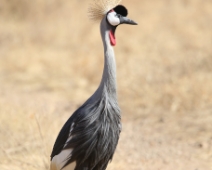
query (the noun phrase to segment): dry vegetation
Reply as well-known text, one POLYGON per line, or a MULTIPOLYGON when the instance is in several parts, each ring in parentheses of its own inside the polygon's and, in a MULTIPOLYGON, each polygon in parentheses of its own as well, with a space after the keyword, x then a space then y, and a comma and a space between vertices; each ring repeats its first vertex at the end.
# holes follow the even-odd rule
MULTIPOLYGON (((127 1, 122 1, 129 8, 129 16, 140 24, 136 26, 120 26, 116 34, 118 44, 115 48, 117 64, 119 101, 123 115, 123 129, 117 150, 113 161, 107 169, 112 170, 212 170, 212 55, 212 0, 141 0, 127 1)), ((46 1, 40 0, 29 1, 25 0, 0 0, 0 135, 0 170, 47 170, 49 165, 49 157, 51 149, 57 134, 63 124, 75 109, 89 97, 97 87, 101 77, 103 62, 103 55, 98 23, 93 23, 88 20, 86 13, 89 0, 50 0, 46 1)))

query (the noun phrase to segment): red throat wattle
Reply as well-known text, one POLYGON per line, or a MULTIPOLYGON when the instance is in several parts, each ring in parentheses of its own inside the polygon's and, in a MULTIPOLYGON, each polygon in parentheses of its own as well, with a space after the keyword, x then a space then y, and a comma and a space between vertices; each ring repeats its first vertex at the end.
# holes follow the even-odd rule
POLYGON ((111 29, 109 33, 110 41, 111 45, 114 46, 116 45, 116 41, 114 33, 111 29))

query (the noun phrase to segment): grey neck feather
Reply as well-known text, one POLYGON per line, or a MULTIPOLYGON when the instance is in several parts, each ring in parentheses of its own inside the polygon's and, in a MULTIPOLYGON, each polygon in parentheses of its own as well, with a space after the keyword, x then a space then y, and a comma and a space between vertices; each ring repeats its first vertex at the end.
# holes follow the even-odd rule
POLYGON ((113 48, 110 43, 109 33, 111 29, 111 26, 107 23, 106 18, 107 17, 104 17, 101 22, 100 28, 101 34, 102 39, 104 48, 104 68, 101 82, 98 88, 95 93, 94 93, 90 99, 94 99, 106 97, 115 102, 116 102, 117 98, 116 91, 116 65, 114 52, 113 48))

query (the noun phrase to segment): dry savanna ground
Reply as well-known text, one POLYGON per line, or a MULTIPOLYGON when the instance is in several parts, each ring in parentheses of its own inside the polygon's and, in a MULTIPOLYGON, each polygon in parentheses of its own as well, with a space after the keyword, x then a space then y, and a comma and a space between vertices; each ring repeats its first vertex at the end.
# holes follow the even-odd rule
MULTIPOLYGON (((115 48, 117 65, 119 102, 122 110, 122 118, 123 128, 119 142, 113 161, 108 166, 107 170, 212 170, 212 20, 212 0, 205 0, 125 0, 121 3, 128 7, 130 17, 140 24, 136 26, 122 25, 116 30, 117 44, 115 48)), ((103 50, 99 30, 99 23, 92 23, 87 16, 87 7, 91 0, 50 0, 46 1, 40 0, 29 1, 25 0, 0 0, 0 142, 0 170, 49 170, 49 156, 56 137, 61 127, 74 110, 79 106, 94 92, 100 81, 103 65, 103 50)))

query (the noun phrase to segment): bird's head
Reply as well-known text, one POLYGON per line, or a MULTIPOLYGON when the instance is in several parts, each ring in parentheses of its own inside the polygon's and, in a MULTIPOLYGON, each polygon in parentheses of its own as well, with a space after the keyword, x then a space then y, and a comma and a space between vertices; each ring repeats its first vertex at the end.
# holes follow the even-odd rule
POLYGON ((101 20, 101 27, 103 27, 103 29, 107 29, 108 32, 109 30, 109 36, 111 45, 114 46, 116 45, 115 32, 116 29, 118 25, 123 24, 137 25, 137 23, 127 17, 128 12, 126 8, 122 5, 119 5, 119 4, 121 0, 93 0, 93 4, 91 4, 88 13, 89 11, 89 15, 92 20, 97 21, 101 20))
POLYGON ((107 14, 107 20, 109 24, 113 26, 117 26, 121 24, 125 24, 136 25, 138 24, 132 20, 128 18, 127 19, 128 12, 126 8, 122 5, 119 5, 109 11, 107 14))
POLYGON ((137 25, 137 23, 132 20, 128 18, 127 17, 128 13, 127 9, 123 6, 121 5, 119 5, 109 11, 106 15, 106 19, 108 23, 111 27, 110 33, 109 34, 111 45, 115 46, 116 45, 115 32, 116 29, 118 25, 123 24, 137 25))

